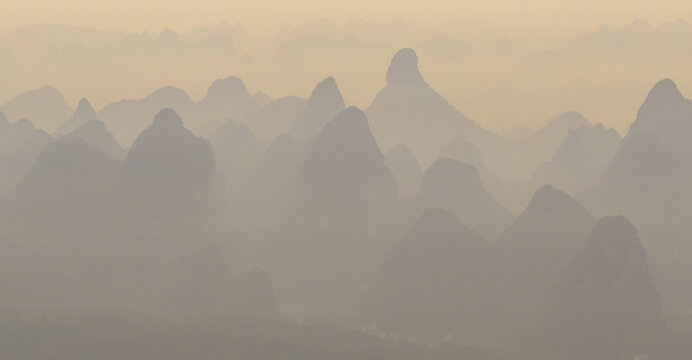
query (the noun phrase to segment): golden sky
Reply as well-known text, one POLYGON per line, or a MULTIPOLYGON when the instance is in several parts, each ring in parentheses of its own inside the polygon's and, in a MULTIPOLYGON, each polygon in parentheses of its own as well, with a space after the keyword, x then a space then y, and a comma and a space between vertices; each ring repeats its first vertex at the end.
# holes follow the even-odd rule
POLYGON ((562 31, 591 29, 606 25, 620 25, 641 17, 652 23, 692 18, 692 7, 687 0, 476 0, 356 0, 339 1, 297 0, 291 1, 271 0, 0 0, 0 32, 9 31, 28 24, 47 23, 60 23, 90 28, 135 31, 159 31, 166 26, 178 31, 185 31, 196 26, 214 23, 224 19, 240 23, 254 33, 262 35, 271 35, 284 23, 295 24, 320 18, 329 18, 338 24, 353 18, 381 21, 400 19, 432 26, 458 19, 466 19, 498 25, 519 28, 553 29, 562 31))

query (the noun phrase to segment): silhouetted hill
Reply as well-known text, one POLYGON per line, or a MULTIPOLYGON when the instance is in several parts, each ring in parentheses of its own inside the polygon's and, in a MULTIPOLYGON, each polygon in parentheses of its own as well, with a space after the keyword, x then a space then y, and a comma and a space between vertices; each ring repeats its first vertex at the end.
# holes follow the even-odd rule
POLYGON ((276 269, 272 274, 277 283, 277 292, 280 302, 291 315, 302 318, 338 320, 353 314, 362 288, 376 269, 379 256, 383 255, 389 245, 386 233, 387 227, 381 226, 383 220, 392 214, 385 209, 392 209, 397 199, 395 180, 391 172, 385 167, 383 155, 370 131, 367 120, 363 112, 356 108, 350 107, 340 113, 325 126, 313 142, 297 178, 294 192, 288 204, 276 249, 276 269))
MULTIPOLYGON (((20 131, 15 131, 11 127, 0 130, 0 134, 7 134, 13 136, 12 143, 21 140, 21 145, 17 148, 11 151, 0 153, 0 171, 3 175, 0 179, 0 194, 5 195, 11 192, 20 182, 33 166, 40 153, 44 146, 54 140, 48 134, 41 130, 34 129, 28 120, 16 122, 15 127, 19 127, 20 131)), ((0 119, 0 127, 3 127, 2 123, 0 119)))
POLYGON ((631 126, 618 151, 603 173, 603 184, 609 191, 618 193, 622 201, 637 201, 640 205, 676 207, 687 206, 675 202, 686 202, 690 197, 684 180, 692 178, 692 165, 688 162, 692 157, 692 145, 686 140, 692 132, 692 101, 683 98, 673 81, 665 79, 654 86, 639 110, 637 118, 631 126), (674 203, 663 203, 671 200, 674 203))
POLYGON ((72 115, 72 109, 66 104, 62 94, 56 89, 50 86, 46 86, 41 88, 25 92, 9 100, 0 106, 0 111, 12 122, 25 118, 29 119, 39 128, 49 132, 53 131, 57 126, 67 120, 72 115))
MULTIPOLYGON (((503 330, 508 332, 508 336, 514 337, 533 327, 548 291, 558 277, 577 256, 583 248, 594 221, 585 209, 567 194, 551 186, 543 186, 536 191, 528 206, 516 219, 494 242, 496 249, 496 262, 495 267, 500 277, 495 281, 500 292, 491 297, 500 300, 498 315, 503 326, 503 330)), ((511 341, 521 341, 515 338, 511 341)))
POLYGON ((520 180, 525 181, 529 180, 535 170, 542 163, 550 160, 566 137, 570 129, 576 129, 584 126, 589 128, 591 125, 581 114, 575 111, 569 111, 560 114, 554 117, 543 127, 536 131, 515 140, 509 140, 506 145, 507 167, 501 175, 505 175, 509 174, 520 180))
POLYGON ((619 134, 613 129, 606 130, 602 124, 598 124, 591 127, 584 126, 576 129, 569 129, 566 137, 549 162, 542 163, 536 170, 531 181, 536 187, 545 184, 551 184, 568 192, 574 194, 596 184, 601 172, 616 152, 621 140, 619 134))
POLYGON ((328 77, 318 84, 313 91, 308 101, 305 111, 298 115, 296 118, 291 132, 297 140, 304 142, 318 135, 325 125, 345 108, 344 101, 333 77, 328 77))
POLYGON ((256 101, 259 106, 263 107, 269 104, 275 100, 266 94, 262 92, 258 92, 253 95, 254 100, 256 101))
POLYGON ((412 49, 401 49, 393 57, 387 73, 387 86, 380 91, 366 111, 371 122, 373 132, 383 147, 390 148, 400 143, 408 145, 424 166, 433 162, 441 145, 447 143, 457 134, 473 140, 490 138, 491 134, 459 112, 425 82, 418 69, 418 57, 412 49))
POLYGON ((482 155, 476 146, 461 136, 455 136, 452 140, 441 147, 438 153, 438 157, 442 159, 444 158, 453 159, 462 163, 476 167, 478 169, 485 169, 485 164, 482 155))
POLYGON ((205 97, 196 104, 195 118, 190 120, 189 125, 192 130, 196 133, 202 134, 204 129, 210 129, 217 128, 225 121, 229 119, 241 119, 247 114, 260 108, 258 104, 249 92, 240 78, 231 75, 231 77, 216 80, 211 84, 205 97))
POLYGON ((163 87, 143 99, 131 100, 123 100, 108 105, 98 112, 98 117, 113 133, 118 142, 127 147, 132 144, 139 134, 151 123, 151 119, 160 111, 166 108, 170 108, 182 114, 187 118, 192 111, 193 103, 184 91, 173 87, 163 87))
POLYGON ((77 137, 94 146, 115 159, 122 160, 125 158, 127 151, 120 146, 112 135, 101 121, 97 120, 94 120, 84 123, 70 132, 64 135, 66 137, 77 137))
POLYGON ((554 286, 547 309, 542 318, 543 343, 564 359, 632 359, 636 355, 647 354, 654 359, 657 350, 656 346, 664 335, 664 329, 660 301, 649 274, 645 252, 637 234, 637 229, 625 218, 621 216, 601 218, 590 233, 588 242, 579 256, 554 286))
POLYGON ((289 96, 274 100, 257 110, 246 115, 243 121, 251 130, 257 136, 263 141, 270 141, 281 134, 288 132, 294 124, 296 117, 305 111, 307 105, 307 101, 301 98, 293 96, 289 96))
POLYGON ((419 340, 438 340, 455 336, 467 337, 473 335, 483 318, 478 308, 484 303, 483 284, 487 271, 489 248, 483 237, 463 225, 455 215, 440 209, 432 208, 424 211, 413 227, 393 247, 390 254, 386 257, 374 281, 366 291, 360 314, 362 320, 376 332, 419 340))
POLYGON ((196 137, 182 126, 182 120, 169 108, 158 113, 151 126, 138 137, 124 162, 120 163, 76 136, 66 136, 46 146, 30 171, 2 205, 2 228, 13 238, 22 239, 12 257, 16 259, 16 270, 19 274, 11 284, 2 284, 2 304, 22 308, 68 307, 82 309, 97 307, 127 309, 163 314, 231 313, 232 277, 217 244, 224 232, 213 232, 215 219, 211 210, 219 194, 214 187, 215 170, 212 150, 207 141, 196 137), (24 226, 30 217, 33 226, 24 226))
POLYGON ((654 279, 665 302, 676 308, 685 308, 692 298, 689 285, 673 274, 687 273, 692 270, 692 248, 687 240, 692 233, 690 214, 692 210, 692 191, 689 185, 692 180, 692 144, 689 140, 692 135, 692 101, 683 97, 671 80, 666 79, 657 83, 650 91, 614 157, 602 172, 599 184, 584 193, 584 200, 600 214, 623 214, 636 223, 647 251, 654 279))
POLYGON ((417 160, 411 151, 404 144, 400 144, 387 151, 384 155, 385 164, 392 172, 397 184, 398 193, 401 198, 408 198, 414 196, 417 192, 420 185, 422 174, 422 170, 417 160))
POLYGON ((208 201, 217 176, 213 150, 207 140, 197 137, 184 127, 181 118, 172 109, 164 109, 157 114, 150 126, 139 135, 129 150, 123 165, 133 190, 138 193, 143 206, 153 206, 160 212, 189 212, 208 201))
POLYGON ((384 157, 370 130, 365 114, 355 107, 350 107, 340 113, 325 125, 313 144, 303 166, 296 185, 296 200, 314 206, 321 202, 326 205, 341 204, 364 204, 370 202, 390 201, 396 198, 396 187, 392 173, 384 166, 384 157))
POLYGON ((93 108, 89 102, 86 98, 82 98, 79 103, 77 108, 70 118, 62 124, 53 132, 53 136, 59 137, 60 136, 66 135, 72 132, 76 129, 91 121, 94 121, 98 120, 96 113, 93 108))
MULTIPOLYGON (((34 165, 24 178, 15 195, 22 199, 21 206, 39 217, 55 217, 59 219, 65 216, 70 216, 72 221, 89 216, 97 212, 105 198, 114 195, 109 193, 116 178, 117 162, 102 151, 78 138, 64 138, 53 142, 43 147, 34 165), (72 199, 79 199, 79 203, 72 203, 72 199)), ((66 218, 55 222, 67 221, 66 218)))
POLYGON ((30 138, 43 130, 36 129, 31 121, 25 118, 19 120, 14 123, 10 123, 3 113, 0 112, 0 153, 6 153, 15 151, 21 148, 30 138))
POLYGON ((484 188, 480 180, 478 171, 475 167, 450 159, 440 159, 428 168, 423 176, 418 194, 414 199, 416 205, 420 210, 432 207, 438 207, 453 213, 457 216, 465 226, 489 238, 493 238, 512 222, 514 216, 493 198, 484 188))

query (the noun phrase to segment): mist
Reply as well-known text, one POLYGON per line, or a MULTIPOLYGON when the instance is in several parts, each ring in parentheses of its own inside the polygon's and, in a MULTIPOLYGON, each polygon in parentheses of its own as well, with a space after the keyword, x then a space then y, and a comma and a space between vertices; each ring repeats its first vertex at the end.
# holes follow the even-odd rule
POLYGON ((692 358, 692 148, 691 74, 692 30, 684 12, 613 3, 619 14, 589 3, 576 7, 537 3, 519 11, 513 2, 494 1, 489 5, 409 2, 389 15, 382 15, 383 3, 300 7, 281 15, 275 2, 238 3, 237 21, 217 20, 225 5, 179 1, 156 17, 149 5, 123 4, 124 23, 118 26, 98 10, 74 0, 64 4, 72 16, 43 3, 34 13, 17 3, 7 14, 21 14, 4 25, 0 38, 0 359, 275 359, 686 360, 692 358), (652 22, 626 16, 647 11, 652 22), (532 10, 528 19, 502 20, 532 10), (87 13, 94 19, 74 20, 73 15, 87 13), (598 15, 588 21, 579 16, 590 11, 598 15), (266 18, 251 15, 265 8, 266 18))

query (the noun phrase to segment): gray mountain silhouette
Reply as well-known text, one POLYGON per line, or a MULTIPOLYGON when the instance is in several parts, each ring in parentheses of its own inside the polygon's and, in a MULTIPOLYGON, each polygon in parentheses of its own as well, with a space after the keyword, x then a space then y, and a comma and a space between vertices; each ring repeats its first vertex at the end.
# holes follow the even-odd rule
POLYGON ((371 122, 373 132, 381 145, 388 149, 400 143, 408 145, 424 166, 433 162, 441 145, 447 143, 456 135, 461 135, 473 141, 482 140, 485 144, 488 138, 492 138, 491 134, 459 112, 425 82, 418 70, 418 57, 412 49, 401 49, 393 57, 387 73, 387 86, 380 91, 366 111, 371 122))
POLYGON ((577 257, 584 246, 587 236, 593 225, 594 220, 583 207, 567 194, 551 186, 543 186, 536 191, 528 206, 504 232, 500 234, 494 243, 496 247, 496 269, 500 275, 495 284, 500 292, 490 297, 500 300, 497 314, 508 336, 512 337, 530 327, 535 323, 549 290, 558 277, 577 257))
POLYGON ((92 120, 82 124, 70 132, 64 135, 66 137, 78 137, 90 144, 96 147, 114 159, 123 160, 127 152, 127 151, 120 146, 112 135, 101 121, 97 120, 92 120))
POLYGON ((487 269, 490 248, 482 236, 464 226, 455 215, 440 209, 432 208, 424 211, 413 227, 394 245, 390 253, 385 259, 374 281, 366 291, 360 314, 362 321, 375 327, 378 332, 410 338, 429 340, 441 339, 453 334, 472 332, 482 319, 479 307, 483 304, 482 281, 487 269))
POLYGON ((551 184, 573 194, 583 190, 597 183, 600 174, 617 150, 621 140, 620 135, 613 129, 606 130, 602 124, 598 124, 591 127, 582 127, 569 130, 563 142, 553 156, 550 161, 542 163, 536 170, 531 181, 536 185, 551 184))
POLYGON ((263 107, 269 104, 275 100, 266 94, 262 92, 258 92, 253 95, 254 100, 256 101, 259 106, 263 107))
POLYGON ((340 112, 345 108, 344 101, 333 77, 328 77, 318 84, 313 91, 308 101, 305 111, 297 116, 291 132, 297 140, 304 142, 318 135, 324 126, 340 112))
POLYGON ((584 193, 584 201, 601 214, 624 214, 637 225, 648 253, 653 276, 657 282, 657 286, 666 303, 673 307, 683 307, 692 299, 689 284, 673 275, 688 272, 692 269, 692 258, 687 240, 692 232, 692 228, 689 215, 692 208, 692 192, 689 185, 692 180, 692 145, 688 140, 692 135, 692 101, 683 97, 672 80, 666 79, 659 82, 651 89, 614 157, 602 172, 599 184, 584 193), (672 253, 677 255, 671 260, 672 253))
POLYGON ((328 122, 313 142, 297 178, 295 188, 286 208, 283 227, 275 251, 277 257, 272 276, 276 281, 276 287, 280 302, 287 312, 300 318, 321 319, 343 319, 354 314, 362 287, 375 271, 379 257, 384 254, 390 243, 383 223, 391 214, 385 209, 391 209, 397 200, 396 185, 392 174, 384 163, 384 158, 369 128, 367 119, 361 110, 350 106, 328 122))
POLYGON ((21 119, 14 123, 10 123, 3 113, 0 112, 0 154, 19 150, 31 137, 42 131, 35 128, 32 122, 27 119, 21 119))
POLYGON ((108 105, 98 112, 98 118, 103 121, 107 128, 111 130, 119 143, 126 147, 132 144, 138 135, 151 123, 151 119, 160 111, 165 108, 170 108, 181 114, 186 118, 191 115, 193 104, 188 95, 182 90, 172 87, 164 87, 157 90, 148 96, 142 99, 132 100, 123 100, 108 105))
POLYGON ((215 80, 209 88, 206 96, 197 103, 194 118, 189 121, 190 128, 196 133, 202 133, 204 129, 210 129, 217 128, 229 119, 241 119, 245 115, 260 108, 258 104, 248 91, 243 81, 239 77, 232 76, 227 78, 215 80))
POLYGON ((35 129, 28 120, 22 121, 6 126, 2 126, 2 119, 0 119, 0 134, 12 136, 10 143, 12 150, 0 153, 0 171, 5 175, 0 178, 0 195, 8 195, 19 184, 26 174, 30 171, 44 146, 54 140, 51 136, 41 130, 35 129), (14 145, 19 142, 21 142, 21 145, 14 145))
POLYGON ((153 207, 162 213, 179 214, 179 212, 199 211, 210 200, 217 181, 216 165, 212 148, 207 140, 197 137, 183 126, 181 118, 171 109, 164 109, 157 114, 150 126, 139 135, 129 150, 123 165, 125 173, 132 188, 144 207, 153 207))
POLYGON ((588 242, 579 256, 554 286, 542 323, 546 344, 566 359, 631 359, 636 355, 650 353, 663 335, 663 323, 660 300, 650 277, 644 248, 639 240, 636 229, 624 216, 601 218, 590 233, 588 242))
POLYGON ((549 161, 567 135, 569 130, 578 128, 583 126, 590 127, 591 125, 581 114, 575 111, 569 111, 560 114, 550 119, 546 125, 538 130, 515 140, 509 140, 506 144, 505 155, 510 160, 503 171, 497 174, 504 176, 511 176, 519 180, 528 181, 537 167, 544 162, 549 161))
POLYGON ((438 153, 438 158, 446 158, 453 159, 458 161, 475 167, 478 169, 485 169, 485 164, 482 155, 477 147, 472 143, 461 136, 455 136, 452 140, 441 147, 438 153))
POLYGON ((50 86, 46 86, 41 88, 25 92, 15 97, 0 105, 0 111, 12 122, 25 118, 29 119, 39 128, 49 132, 53 131, 56 127, 68 119, 72 113, 72 109, 66 104, 62 94, 56 89, 50 86))
POLYGON ((96 113, 93 108, 89 102, 86 98, 82 98, 79 103, 76 109, 71 118, 62 124, 53 132, 53 136, 57 137, 65 135, 72 132, 76 129, 80 127, 88 122, 98 120, 96 113))
POLYGON ((440 159, 427 169, 423 176, 418 194, 413 200, 419 209, 425 209, 431 207, 437 207, 448 211, 458 216, 464 225, 486 237, 493 238, 512 222, 514 216, 493 198, 484 188, 480 180, 478 171, 475 167, 450 159, 440 159))
POLYGON ((362 203, 390 201, 396 198, 396 191, 394 179, 391 173, 384 165, 384 157, 370 130, 365 114, 355 107, 350 107, 341 112, 322 129, 305 161, 296 185, 296 199, 311 204, 322 202, 329 204, 342 203, 362 203))

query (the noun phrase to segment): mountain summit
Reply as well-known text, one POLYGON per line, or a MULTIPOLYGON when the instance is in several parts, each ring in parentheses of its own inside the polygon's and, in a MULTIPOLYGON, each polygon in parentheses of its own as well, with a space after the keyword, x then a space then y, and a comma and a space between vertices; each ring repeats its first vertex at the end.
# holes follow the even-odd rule
POLYGON ((625 217, 605 217, 599 220, 590 234, 589 240, 581 254, 555 285, 542 321, 542 329, 548 345, 553 347, 556 354, 569 354, 565 359, 630 359, 641 353, 647 353, 660 337, 663 329, 660 300, 650 277, 644 248, 638 237, 637 230, 625 217))
POLYGON ((366 111, 378 143, 384 148, 389 148, 402 143, 407 145, 425 167, 435 161, 440 146, 447 143, 456 135, 463 136, 479 146, 487 144, 494 139, 492 134, 459 112, 427 84, 418 70, 418 57, 412 49, 402 49, 394 55, 387 73, 387 84, 377 95, 366 111))
POLYGON ((398 51, 394 56, 391 61, 386 77, 388 85, 419 85, 426 84, 418 69, 418 58, 414 50, 409 48, 405 48, 398 51))
POLYGON ((319 83, 312 92, 304 112, 298 115, 293 126, 292 133, 296 139, 303 142, 317 135, 322 129, 334 116, 345 108, 345 104, 343 98, 333 77, 328 77, 319 83))
POLYGON ((58 127, 53 134, 55 136, 62 136, 66 135, 70 133, 76 129, 91 121, 97 120, 97 115, 95 111, 89 102, 86 98, 82 98, 79 103, 77 108, 70 119, 69 119, 58 127))

